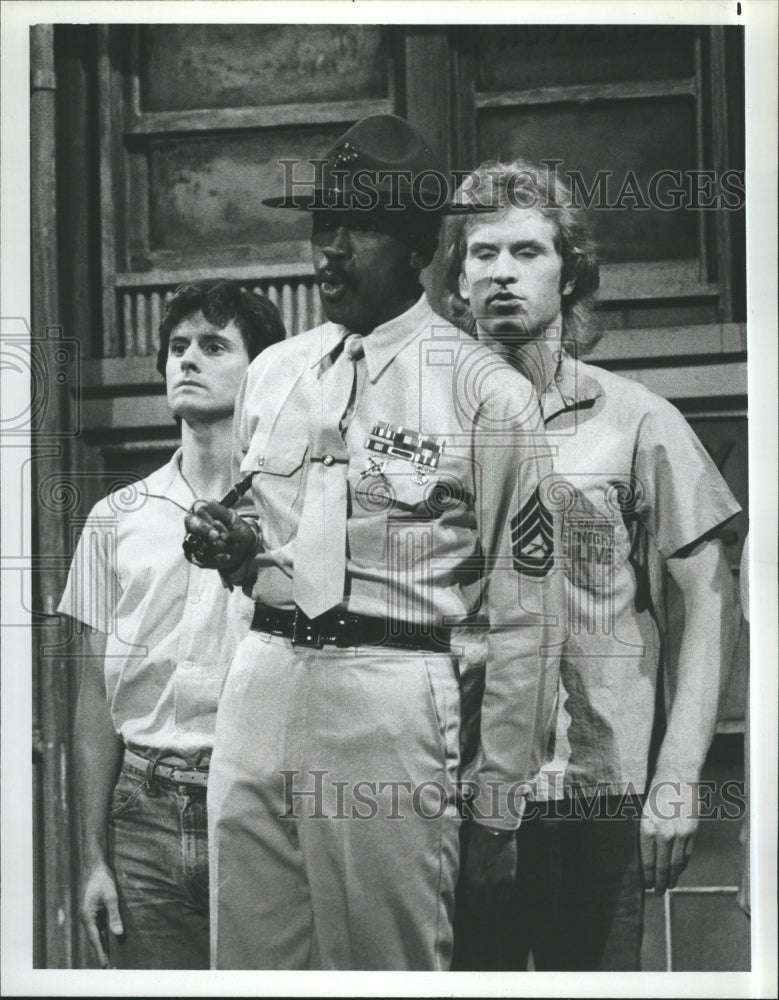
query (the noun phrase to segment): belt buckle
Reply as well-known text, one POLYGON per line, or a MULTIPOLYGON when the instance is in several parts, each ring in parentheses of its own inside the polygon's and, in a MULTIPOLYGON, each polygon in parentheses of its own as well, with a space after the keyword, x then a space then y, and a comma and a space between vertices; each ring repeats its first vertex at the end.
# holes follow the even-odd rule
POLYGON ((291 642, 293 646, 299 646, 321 649, 324 645, 319 628, 315 626, 312 620, 306 616, 302 610, 296 606, 294 615, 291 642))

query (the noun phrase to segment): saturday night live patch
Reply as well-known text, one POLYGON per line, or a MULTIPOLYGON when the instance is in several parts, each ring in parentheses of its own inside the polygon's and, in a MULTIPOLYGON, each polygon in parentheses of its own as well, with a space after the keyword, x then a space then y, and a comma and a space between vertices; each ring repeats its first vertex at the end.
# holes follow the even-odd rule
POLYGON ((516 571, 524 575, 541 578, 547 574, 553 563, 553 517, 540 498, 537 487, 525 504, 512 519, 510 524, 513 559, 513 565, 516 571))
POLYGON ((436 469, 445 446, 445 442, 433 436, 425 437, 420 433, 400 427, 394 427, 387 423, 378 423, 373 428, 365 444, 366 449, 393 458, 404 460, 424 469, 436 469))

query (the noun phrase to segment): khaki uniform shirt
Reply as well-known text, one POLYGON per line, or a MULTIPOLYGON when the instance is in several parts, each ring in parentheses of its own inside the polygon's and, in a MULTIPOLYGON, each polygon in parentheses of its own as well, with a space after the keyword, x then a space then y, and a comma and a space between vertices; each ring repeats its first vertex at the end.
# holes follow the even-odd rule
MULTIPOLYGON (((428 625, 457 622, 485 602, 491 624, 480 751, 474 777, 481 795, 501 803, 490 825, 514 828, 519 821, 505 810, 511 784, 534 776, 553 720, 557 683, 557 653, 548 649, 561 609, 562 579, 552 566, 552 520, 539 503, 538 483, 551 472, 537 399, 527 379, 434 313, 423 296, 413 308, 363 337, 365 356, 357 365, 357 390, 344 439, 349 453, 346 590, 343 606, 350 612, 428 625)), ((230 578, 250 591, 253 600, 279 608, 291 609, 296 537, 305 490, 309 448, 308 412, 321 403, 320 377, 333 351, 348 331, 328 323, 266 350, 250 365, 236 408, 236 477, 256 473, 241 514, 260 519, 264 549, 230 578)))
POLYGON ((106 692, 115 729, 126 743, 152 749, 168 749, 183 755, 212 748, 217 704, 223 678, 241 636, 248 630, 252 605, 240 592, 230 596, 217 575, 189 565, 182 553, 183 517, 195 498, 180 473, 180 449, 169 463, 146 478, 99 501, 91 511, 80 538, 58 610, 106 635, 105 668, 106 692))
POLYGON ((547 496, 563 517, 561 556, 565 572, 568 609, 568 631, 561 651, 559 708, 554 749, 543 776, 540 796, 557 797, 574 788, 613 794, 644 791, 655 706, 657 673, 661 657, 661 573, 665 560, 735 515, 740 508, 718 471, 685 419, 673 405, 634 382, 565 356, 541 398, 548 441, 555 448, 554 467, 556 483, 547 496))

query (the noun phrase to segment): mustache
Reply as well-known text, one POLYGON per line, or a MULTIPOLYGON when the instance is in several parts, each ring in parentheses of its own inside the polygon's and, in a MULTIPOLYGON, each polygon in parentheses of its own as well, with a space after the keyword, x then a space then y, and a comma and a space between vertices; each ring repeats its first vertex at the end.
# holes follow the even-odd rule
POLYGON ((351 272, 349 268, 335 266, 328 264, 316 270, 315 278, 318 284, 325 282, 331 283, 333 282, 345 284, 351 282, 351 272))

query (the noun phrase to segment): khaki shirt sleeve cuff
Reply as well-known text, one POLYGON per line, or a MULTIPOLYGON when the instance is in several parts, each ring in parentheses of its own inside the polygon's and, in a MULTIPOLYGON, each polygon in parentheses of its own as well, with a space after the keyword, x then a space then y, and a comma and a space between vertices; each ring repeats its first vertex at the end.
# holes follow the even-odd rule
POLYGON ((505 782, 477 780, 474 784, 475 797, 468 807, 473 822, 498 834, 518 830, 525 813, 528 800, 532 798, 534 790, 529 782, 515 782, 511 784, 505 782))

